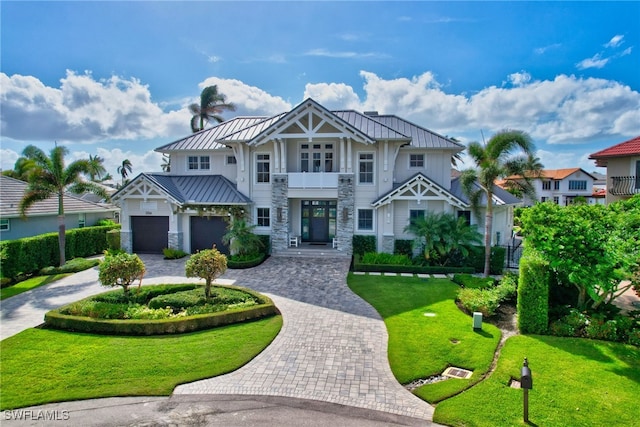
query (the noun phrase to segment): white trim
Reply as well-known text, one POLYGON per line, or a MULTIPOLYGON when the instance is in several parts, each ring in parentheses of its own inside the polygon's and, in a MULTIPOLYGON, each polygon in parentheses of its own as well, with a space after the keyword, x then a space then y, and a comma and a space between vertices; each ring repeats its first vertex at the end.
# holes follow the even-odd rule
POLYGON ((254 215, 256 228, 262 230, 267 230, 271 229, 271 207, 269 206, 256 206, 254 209, 254 215), (269 222, 269 226, 263 226, 258 224, 258 209, 267 209, 269 210, 267 218, 269 222))
POLYGON ((254 166, 254 174, 253 172, 254 177, 253 181, 255 185, 271 185, 271 177, 273 173, 272 168, 272 153, 265 151, 255 152, 253 160, 254 166), (258 182, 258 155, 265 155, 269 156, 269 182, 258 182))
POLYGON ((376 229, 376 210, 370 207, 366 206, 362 207, 357 207, 355 208, 356 218, 356 230, 359 232, 370 233, 374 234, 376 229), (359 221, 360 211, 363 210, 371 211, 372 215, 372 228, 370 229, 361 229, 359 225, 359 221))
POLYGON ((408 169, 417 170, 423 170, 425 169, 426 161, 426 155, 423 153, 413 153, 409 152, 408 155, 408 160, 407 167, 408 169), (412 161, 411 156, 422 156, 422 166, 412 166, 411 163, 412 161))

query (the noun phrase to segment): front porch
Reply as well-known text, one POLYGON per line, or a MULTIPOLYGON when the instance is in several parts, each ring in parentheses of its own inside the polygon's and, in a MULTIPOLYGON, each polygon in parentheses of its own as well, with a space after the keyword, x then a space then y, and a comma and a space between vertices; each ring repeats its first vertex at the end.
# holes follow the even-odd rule
POLYGON ((302 242, 295 246, 290 246, 285 249, 275 250, 273 251, 272 256, 283 257, 305 257, 316 258, 320 257, 325 258, 349 258, 352 254, 339 250, 333 246, 332 242, 320 243, 302 242))

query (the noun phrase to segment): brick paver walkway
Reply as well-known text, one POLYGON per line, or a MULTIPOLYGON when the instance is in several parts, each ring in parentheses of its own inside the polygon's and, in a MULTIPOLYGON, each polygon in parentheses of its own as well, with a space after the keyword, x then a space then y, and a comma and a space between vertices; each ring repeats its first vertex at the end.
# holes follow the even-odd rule
POLYGON ((340 259, 316 259, 272 257, 259 267, 249 270, 228 271, 222 278, 235 280, 237 285, 248 287, 264 293, 271 297, 282 313, 284 321, 283 329, 270 346, 247 365, 230 374, 179 386, 174 390, 174 394, 232 394, 281 396, 317 400, 431 420, 433 413, 433 407, 411 394, 396 381, 389 368, 387 356, 387 333, 384 323, 372 307, 350 291, 345 283, 350 260, 340 259))

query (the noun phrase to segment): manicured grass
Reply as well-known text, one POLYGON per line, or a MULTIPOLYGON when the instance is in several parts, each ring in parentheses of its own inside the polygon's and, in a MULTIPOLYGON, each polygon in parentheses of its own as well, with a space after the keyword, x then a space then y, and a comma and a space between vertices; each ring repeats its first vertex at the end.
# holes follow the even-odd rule
POLYGON ((67 273, 65 274, 59 274, 33 277, 29 279, 19 282, 12 286, 6 288, 0 289, 0 300, 14 296, 27 291, 50 283, 68 276, 72 273, 67 273))
POLYGON ((459 286, 446 279, 426 279, 386 276, 350 275, 347 280, 351 289, 375 307, 384 320, 389 334, 388 356, 391 368, 399 382, 405 384, 417 379, 439 374, 450 365, 472 370, 474 375, 469 380, 453 379, 421 387, 414 392, 419 396, 430 402, 437 402, 458 392, 478 381, 489 368, 500 337, 499 329, 485 322, 482 331, 477 332, 473 330, 471 317, 461 312, 454 302, 459 286), (425 316, 425 313, 434 313, 433 317, 425 316))
POLYGON ((176 385, 231 372, 244 365, 264 349, 276 336, 282 325, 281 315, 253 321, 189 334, 149 337, 129 337, 96 335, 40 329, 30 329, 0 342, 0 387, 2 391, 0 409, 10 409, 53 402, 116 396, 159 395, 169 395, 176 385))
POLYGON ((533 380, 533 388, 529 393, 529 420, 535 426, 594 426, 637 426, 640 415, 639 403, 640 389, 640 349, 633 346, 610 342, 573 338, 564 338, 548 336, 516 336, 508 339, 502 350, 497 369, 488 379, 459 395, 437 405, 433 422, 456 426, 523 426, 523 390, 510 388, 508 384, 511 378, 519 378, 524 356, 528 358, 533 380))

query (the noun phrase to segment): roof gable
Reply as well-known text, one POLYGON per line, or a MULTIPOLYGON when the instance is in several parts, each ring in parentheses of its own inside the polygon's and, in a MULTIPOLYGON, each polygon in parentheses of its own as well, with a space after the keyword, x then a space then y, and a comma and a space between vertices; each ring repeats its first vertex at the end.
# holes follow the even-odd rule
POLYGON ((610 158, 621 157, 636 156, 640 155, 640 136, 636 137, 620 143, 597 152, 590 155, 589 159, 596 160, 596 166, 606 166, 606 159, 610 158))
POLYGON ((469 204, 440 185, 431 180, 421 173, 418 173, 413 176, 379 198, 372 203, 372 206, 377 208, 390 203, 396 200, 414 200, 419 203, 424 200, 443 200, 461 209, 467 209, 469 204))

